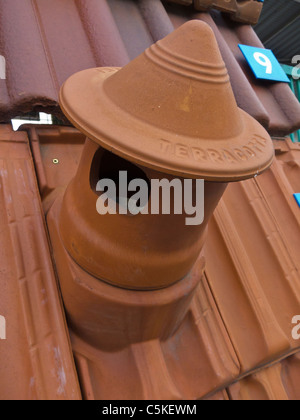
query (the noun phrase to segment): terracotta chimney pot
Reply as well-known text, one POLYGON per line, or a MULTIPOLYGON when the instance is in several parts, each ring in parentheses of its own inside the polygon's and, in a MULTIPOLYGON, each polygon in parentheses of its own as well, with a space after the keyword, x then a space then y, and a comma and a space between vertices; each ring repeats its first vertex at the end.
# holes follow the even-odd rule
MULTIPOLYGON (((60 101, 62 109, 71 122, 88 137, 77 173, 62 197, 57 200, 48 215, 48 224, 62 293, 70 328, 82 340, 101 350, 112 352, 126 347, 132 352, 131 344, 147 346, 150 341, 165 341, 176 334, 181 324, 185 322, 191 334, 197 334, 192 318, 187 316, 195 290, 200 281, 204 266, 202 252, 209 219, 223 194, 228 183, 254 177, 269 167, 274 155, 272 141, 263 127, 247 114, 237 107, 226 68, 213 33, 208 25, 200 21, 190 21, 151 47, 122 69, 110 68, 89 69, 76 74, 66 81, 61 90, 60 101), (203 179, 205 183, 204 203, 205 213, 203 224, 188 227, 185 222, 186 214, 141 214, 135 215, 113 214, 99 215, 96 209, 97 196, 96 185, 100 178, 115 177, 122 170, 127 170, 134 177, 141 177, 150 183, 154 179, 203 179)), ((185 354, 189 344, 179 342, 173 353, 185 354)), ((140 375, 160 375, 159 368, 151 370, 140 375)), ((113 375, 107 382, 114 399, 113 375)), ((169 398, 175 395, 170 391, 169 398)))
POLYGON ((198 21, 190 21, 148 49, 140 56, 122 69, 104 68, 86 70, 76 74, 66 81, 61 90, 60 103, 66 115, 88 138, 78 173, 65 194, 60 217, 60 229, 63 242, 70 255, 85 270, 97 278, 118 286, 137 290, 163 288, 180 280, 191 270, 203 247, 205 230, 209 219, 224 191, 227 182, 236 181, 257 175, 269 166, 273 158, 273 146, 268 134, 254 119, 237 107, 226 68, 219 51, 213 32, 206 23, 198 21), (95 188, 103 163, 107 157, 105 149, 135 164, 148 180, 167 178, 200 178, 205 180, 205 220, 201 226, 185 226, 186 215, 138 215, 134 217, 121 215, 110 215, 100 216, 96 211, 96 196, 95 188), (91 179, 96 179, 92 186, 91 179))

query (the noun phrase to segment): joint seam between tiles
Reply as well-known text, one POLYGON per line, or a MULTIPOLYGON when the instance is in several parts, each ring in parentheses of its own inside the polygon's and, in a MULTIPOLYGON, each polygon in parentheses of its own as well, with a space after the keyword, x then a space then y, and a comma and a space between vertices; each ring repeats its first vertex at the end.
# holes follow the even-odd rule
POLYGON ((237 383, 242 380, 247 378, 254 374, 258 373, 264 370, 264 369, 276 366, 279 363, 294 355, 299 353, 300 347, 298 348, 293 350, 286 354, 282 355, 282 357, 276 358, 269 362, 265 364, 261 364, 254 368, 249 370, 243 374, 237 377, 233 382, 229 383, 226 384, 225 387, 220 387, 215 389, 214 391, 207 394, 202 397, 201 398, 201 399, 205 399, 210 397, 214 395, 215 393, 220 392, 226 390, 231 386, 237 383))
POLYGON ((46 36, 42 26, 41 16, 40 15, 37 4, 36 5, 36 0, 31 0, 32 7, 33 9, 40 35, 41 40, 45 54, 46 59, 48 64, 49 70, 51 77, 54 89, 54 91, 59 91, 60 89, 60 84, 59 84, 55 70, 55 67, 49 53, 49 49, 46 36))
POLYGON ((274 225, 276 228, 276 230, 279 234, 281 241, 282 245, 286 252, 286 257, 293 268, 298 274, 299 277, 299 273, 300 275, 298 268, 294 262, 293 258, 291 258, 291 252, 288 245, 285 235, 281 228, 279 223, 278 223, 273 211, 268 202, 264 193, 257 180, 255 180, 255 183, 259 192, 261 196, 261 199, 270 216, 274 225))
POLYGON ((255 293, 249 282, 250 281, 248 277, 247 272, 240 260, 239 254, 233 244, 232 238, 233 236, 238 244, 238 250, 244 250, 244 247, 238 233, 235 228, 224 201, 222 201, 215 213, 216 220, 228 247, 231 257, 233 260, 239 276, 242 280, 242 284, 246 294, 249 298, 249 302, 253 309, 254 313, 261 328, 264 333, 264 337, 271 337, 269 344, 272 344, 272 335, 269 334, 269 323, 273 325, 277 324, 280 331, 281 329, 276 321, 276 317, 270 306, 250 261, 245 250, 243 253, 245 265, 251 273, 251 280, 253 284, 255 278, 255 289, 258 291, 255 293), (225 226, 230 226, 230 234, 227 232, 227 228, 225 226), (263 300, 264 305, 258 303, 263 300), (220 213, 222 209, 223 216, 222 218, 220 213), (224 221, 224 215, 226 218, 226 224, 224 221))
POLYGON ((216 300, 214 293, 212 289, 209 281, 209 277, 205 269, 203 276, 205 276, 206 282, 211 294, 211 296, 215 304, 216 309, 218 312, 220 319, 222 322, 224 329, 226 332, 229 342, 231 343, 232 349, 234 353, 239 364, 240 365, 236 367, 241 371, 241 361, 235 347, 226 324, 224 320, 219 307, 216 300))

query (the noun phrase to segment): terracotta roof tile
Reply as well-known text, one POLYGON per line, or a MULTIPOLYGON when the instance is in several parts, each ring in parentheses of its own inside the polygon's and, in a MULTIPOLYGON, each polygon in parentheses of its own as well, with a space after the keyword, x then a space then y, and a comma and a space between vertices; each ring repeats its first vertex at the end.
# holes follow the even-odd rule
MULTIPOLYGON (((227 392, 232 400, 282 400, 299 400, 300 398, 299 388, 300 360, 300 356, 299 353, 286 359, 280 363, 262 370, 230 386, 227 392)), ((216 397, 220 396, 216 393, 216 397)))
POLYGON ((253 400, 257 401, 264 400, 262 401, 275 400, 284 401, 289 400, 287 393, 281 378, 281 373, 282 367, 280 363, 274 366, 267 368, 247 377, 231 386, 228 391, 229 395, 232 400, 253 400))
POLYGON ((1 315, 5 317, 7 324, 7 338, 0 341, 0 391, 1 399, 77 399, 81 397, 66 330, 65 322, 49 250, 43 215, 27 136, 25 132, 13 133, 9 126, 2 126, 0 132, 0 232, 1 265, 0 276, 0 301, 1 315))
POLYGON ((226 390, 222 390, 224 391, 219 391, 211 396, 203 399, 203 400, 210 401, 228 401, 229 399, 229 398, 228 394, 226 390))
POLYGON ((216 11, 209 13, 198 13, 181 5, 163 4, 158 0, 129 0, 73 1, 63 2, 59 0, 53 0, 50 6, 46 0, 33 1, 25 0, 1 0, 0 33, 0 53, 6 58, 7 68, 7 80, 0 80, 0 120, 6 122, 13 117, 37 109, 42 109, 50 113, 62 116, 57 103, 59 86, 71 75, 83 69, 100 66, 123 66, 154 42, 168 34, 175 27, 187 20, 197 18, 204 20, 211 25, 217 37, 224 59, 229 71, 233 87, 239 106, 256 118, 274 135, 283 135, 291 133, 300 126, 300 106, 288 86, 279 83, 271 84, 257 82, 249 70, 237 45, 241 42, 255 46, 262 46, 251 26, 234 23, 216 11))
POLYGON ((270 170, 255 179, 234 185, 230 185, 212 220, 207 246, 207 262, 206 271, 209 283, 242 366, 242 372, 246 372, 261 364, 284 357, 291 352, 295 352, 300 347, 300 343, 291 338, 291 320, 299 310, 300 300, 298 251, 300 244, 300 215, 292 194, 293 189, 284 174, 286 168, 277 159, 270 170), (217 254, 218 264, 215 264, 217 254))
POLYGON ((227 12, 232 20, 250 24, 256 24, 260 16, 263 5, 259 0, 248 0, 241 2, 238 0, 166 0, 173 3, 181 4, 187 6, 194 6, 195 9, 199 11, 206 11, 214 8, 223 12, 227 12))

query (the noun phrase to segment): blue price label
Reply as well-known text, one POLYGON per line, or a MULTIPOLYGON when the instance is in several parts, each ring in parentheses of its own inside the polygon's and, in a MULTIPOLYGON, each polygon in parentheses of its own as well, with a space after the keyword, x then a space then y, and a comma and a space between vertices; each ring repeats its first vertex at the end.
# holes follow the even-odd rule
POLYGON ((289 79, 285 73, 277 59, 272 51, 267 49, 253 47, 245 45, 240 44, 239 47, 257 79, 276 81, 289 83, 289 79))
POLYGON ((299 207, 300 207, 300 193, 296 193, 295 195, 294 193, 294 197, 299 207))

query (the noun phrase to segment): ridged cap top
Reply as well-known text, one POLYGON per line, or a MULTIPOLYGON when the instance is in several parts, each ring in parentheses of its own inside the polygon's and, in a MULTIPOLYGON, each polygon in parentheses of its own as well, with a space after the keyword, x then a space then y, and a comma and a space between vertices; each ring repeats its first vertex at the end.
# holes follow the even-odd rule
POLYGON ((272 161, 274 152, 272 142, 268 134, 261 125, 237 106, 231 86, 228 73, 220 53, 213 31, 206 23, 195 20, 185 24, 162 40, 153 45, 137 58, 121 69, 111 68, 90 69, 76 74, 66 81, 61 90, 60 104, 69 120, 90 138, 115 153, 131 161, 165 172, 180 176, 220 181, 232 181, 251 177, 268 168, 272 161))

